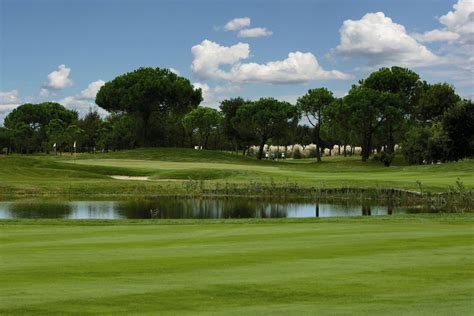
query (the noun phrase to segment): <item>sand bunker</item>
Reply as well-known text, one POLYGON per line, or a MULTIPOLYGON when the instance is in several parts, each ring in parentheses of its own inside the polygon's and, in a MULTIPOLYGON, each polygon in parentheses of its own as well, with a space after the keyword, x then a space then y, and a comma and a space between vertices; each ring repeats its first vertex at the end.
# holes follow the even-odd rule
POLYGON ((150 180, 148 176, 129 176, 115 175, 110 176, 115 179, 122 180, 128 180, 145 181, 150 180))

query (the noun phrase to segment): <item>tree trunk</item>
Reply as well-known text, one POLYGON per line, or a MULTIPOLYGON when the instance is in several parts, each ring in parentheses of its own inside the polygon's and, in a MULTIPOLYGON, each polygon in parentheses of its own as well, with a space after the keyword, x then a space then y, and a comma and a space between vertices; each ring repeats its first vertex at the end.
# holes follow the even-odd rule
POLYGON ((205 138, 203 148, 206 149, 207 149, 207 145, 210 134, 211 133, 209 133, 205 135, 205 138))
POLYGON ((321 150, 318 143, 317 145, 316 143, 316 156, 317 162, 321 162, 321 150))
POLYGON ((367 161, 370 156, 371 150, 371 136, 373 136, 369 133, 370 134, 365 135, 362 148, 362 160, 363 162, 367 161))
POLYGON ((389 135, 387 143, 387 153, 391 154, 394 153, 395 141, 394 139, 392 130, 390 128, 389 135))
POLYGON ((260 160, 261 160, 263 156, 263 152, 265 144, 265 141, 263 141, 260 145, 259 147, 258 156, 257 158, 260 160))

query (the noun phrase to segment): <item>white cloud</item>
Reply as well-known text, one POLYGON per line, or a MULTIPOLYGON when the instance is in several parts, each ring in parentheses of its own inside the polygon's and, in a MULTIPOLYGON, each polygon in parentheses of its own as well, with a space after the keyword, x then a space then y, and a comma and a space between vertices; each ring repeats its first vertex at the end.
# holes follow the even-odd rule
POLYGON ((9 91, 5 91, 5 92, 0 91, 0 126, 1 126, 6 115, 11 111, 20 105, 20 103, 19 94, 17 90, 13 90, 9 91))
POLYGON ((416 34, 414 36, 421 41, 431 42, 432 41, 443 41, 447 42, 438 49, 445 60, 449 60, 451 66, 447 67, 439 67, 430 71, 429 75, 446 80, 446 77, 458 87, 467 89, 458 93, 464 96, 468 96, 472 95, 472 88, 474 85, 474 58, 472 53, 474 50, 474 0, 460 0, 453 6, 453 10, 442 16, 438 20, 443 25, 441 28, 432 30, 420 35, 416 34))
POLYGON ((458 3, 453 5, 453 11, 449 11, 447 14, 442 16, 438 19, 440 23, 444 25, 444 28, 431 30, 422 34, 412 34, 416 39, 422 42, 445 41, 452 42, 457 41, 463 44, 474 44, 474 0, 459 0, 458 3))
POLYGON ((238 36, 238 37, 247 38, 252 37, 250 38, 261 37, 269 36, 273 34, 273 32, 261 27, 257 27, 255 28, 243 29, 239 31, 238 36))
POLYGON ((100 89, 105 83, 105 81, 101 80, 96 80, 98 81, 91 82, 86 89, 82 90, 77 96, 77 98, 81 99, 90 100, 95 100, 96 96, 96 95, 100 89))
POLYGON ((85 115, 91 110, 96 110, 100 115, 105 116, 108 112, 101 108, 96 105, 93 100, 81 99, 77 98, 77 96, 69 96, 57 101, 55 101, 61 104, 67 108, 71 110, 74 110, 78 112, 80 116, 84 116, 85 115))
POLYGON ((230 47, 223 46, 205 39, 201 44, 193 46, 192 51, 194 57, 191 68, 198 77, 205 79, 220 79, 238 82, 286 83, 298 83, 321 79, 348 79, 353 78, 349 75, 336 70, 328 71, 324 70, 319 64, 315 56, 311 53, 295 52, 290 52, 285 60, 271 61, 264 64, 252 63, 241 63, 242 60, 250 57, 250 48, 248 44, 240 43, 230 47), (227 71, 220 68, 221 65, 231 65, 231 69, 227 71))
POLYGON ((359 20, 345 20, 340 30, 340 43, 333 52, 343 56, 366 58, 371 65, 390 65, 394 64, 412 67, 419 66, 426 66, 441 62, 440 58, 433 53, 425 46, 417 42, 414 38, 407 34, 404 26, 393 22, 391 18, 385 16, 384 12, 368 13, 359 20))
POLYGON ((45 88, 41 88, 39 95, 40 97, 45 98, 49 96, 50 95, 50 91, 49 90, 45 88))
POLYGON ((102 80, 96 80, 98 81, 91 82, 86 89, 83 90, 78 94, 72 96, 68 96, 57 102, 61 104, 70 109, 78 111, 80 115, 84 115, 88 113, 90 109, 98 111, 100 115, 106 115, 107 112, 95 104, 95 99, 96 95, 99 90, 106 82, 102 80))
POLYGON ((243 17, 245 18, 236 18, 230 21, 224 26, 224 30, 227 31, 234 31, 239 30, 246 27, 250 26, 251 22, 251 19, 247 17, 243 17))
POLYGON ((297 51, 289 53, 287 59, 276 61, 271 61, 264 64, 252 63, 238 64, 232 67, 230 74, 229 79, 240 82, 256 82, 279 83, 298 83, 307 82, 312 80, 325 79, 339 79, 343 80, 353 78, 349 75, 335 70, 329 71, 325 71, 319 64, 315 56, 311 53, 305 53, 297 51))
POLYGON ((170 66, 169 70, 179 76, 180 75, 180 71, 174 68, 171 68, 170 66))
POLYGON ((468 41, 472 43, 473 42, 474 28, 474 0, 459 0, 457 4, 453 5, 454 10, 449 12, 445 15, 439 18, 439 22, 446 26, 447 30, 468 37, 468 41))
POLYGON ((460 35, 457 33, 445 30, 439 30, 435 30, 429 31, 422 34, 416 33, 412 33, 413 39, 414 38, 420 42, 426 42, 445 41, 452 41, 456 40, 460 38, 460 35))
POLYGON ((204 40, 200 44, 193 46, 191 50, 193 55, 193 59, 191 67, 192 71, 199 77, 203 79, 219 79, 227 76, 227 73, 219 68, 220 65, 231 65, 249 57, 250 53, 250 48, 248 44, 243 43, 239 43, 229 47, 222 46, 214 42, 208 40, 204 40))
POLYGON ((62 64, 58 66, 58 69, 50 73, 47 77, 48 80, 46 84, 45 83, 45 88, 59 90, 57 89, 62 89, 68 87, 72 85, 72 81, 69 77, 71 70, 72 69, 68 68, 63 64, 62 64))
POLYGON ((12 91, 1 92, 0 90, 0 104, 12 104, 17 102, 18 100, 18 91, 16 90, 10 90, 12 91))
POLYGON ((205 83, 196 82, 192 84, 196 88, 201 88, 202 92, 203 100, 201 105, 215 108, 218 109, 219 105, 222 100, 227 99, 232 96, 237 92, 240 91, 240 87, 236 85, 229 84, 225 85, 219 85, 214 87, 210 87, 209 85, 205 83))

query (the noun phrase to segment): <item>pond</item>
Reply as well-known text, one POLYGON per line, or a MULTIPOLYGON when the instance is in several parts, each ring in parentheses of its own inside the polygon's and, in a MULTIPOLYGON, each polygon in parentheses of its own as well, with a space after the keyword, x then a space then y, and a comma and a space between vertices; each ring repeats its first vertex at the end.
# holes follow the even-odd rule
POLYGON ((0 202, 0 219, 43 218, 78 219, 213 219, 236 218, 304 218, 327 217, 366 216, 399 214, 408 212, 404 209, 386 206, 368 205, 332 204, 322 203, 269 201, 243 198, 212 199, 208 198, 178 198, 164 197, 159 199, 147 200, 95 201, 67 201, 33 200, 0 202))

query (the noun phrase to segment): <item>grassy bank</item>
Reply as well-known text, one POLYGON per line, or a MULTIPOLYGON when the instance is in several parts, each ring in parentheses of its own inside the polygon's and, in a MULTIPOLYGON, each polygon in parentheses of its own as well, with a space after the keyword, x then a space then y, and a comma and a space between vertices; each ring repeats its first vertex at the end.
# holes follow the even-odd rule
POLYGON ((0 157, 0 194, 5 195, 170 195, 185 195, 193 181, 199 181, 203 188, 208 190, 222 188, 224 184, 242 189, 256 183, 265 185, 274 184, 284 187, 313 188, 317 190, 331 188, 392 188, 411 191, 440 192, 448 190, 460 178, 466 188, 471 191, 474 187, 474 160, 469 160, 437 165, 407 166, 399 156, 392 167, 388 168, 377 162, 361 162, 359 157, 325 157, 323 163, 317 163, 312 160, 260 161, 254 159, 226 153, 210 151, 198 151, 190 149, 156 148, 93 155, 86 154, 55 156, 49 155, 0 157), (110 175, 147 176, 151 181, 113 180, 110 175))
POLYGON ((0 314, 43 314, 54 315, 77 314, 197 314, 336 314, 448 314, 469 315, 474 307, 474 249, 473 244, 474 216, 470 214, 458 215, 423 215, 342 219, 193 221, 72 221, 48 220, 0 221, 0 314))

